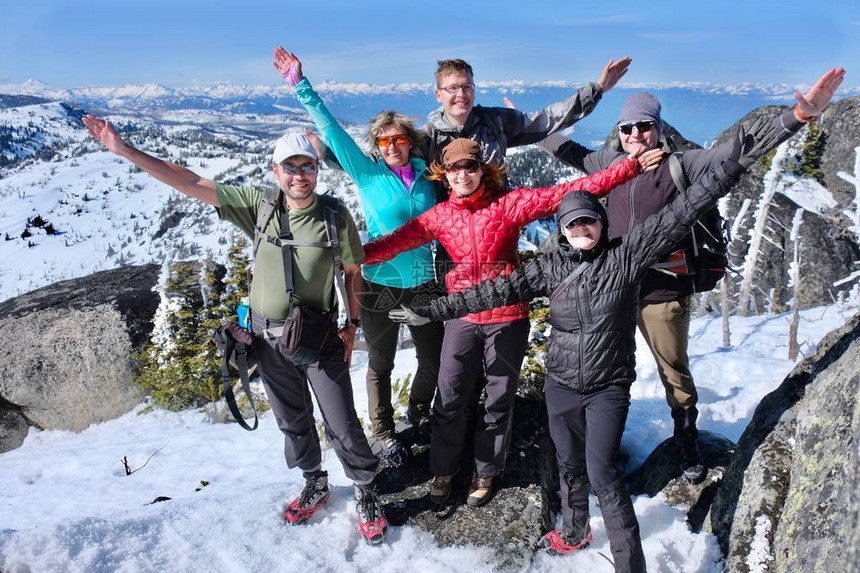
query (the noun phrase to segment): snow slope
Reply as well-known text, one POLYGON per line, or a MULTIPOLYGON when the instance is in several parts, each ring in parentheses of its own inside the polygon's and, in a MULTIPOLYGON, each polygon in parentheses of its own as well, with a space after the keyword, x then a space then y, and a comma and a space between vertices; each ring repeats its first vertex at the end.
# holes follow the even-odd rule
MULTIPOLYGON (((271 413, 264 414, 259 431, 247 433, 236 425, 211 425, 202 411, 147 411, 144 405, 116 420, 94 425, 79 434, 56 431, 31 431, 22 448, 0 455, 0 570, 7 573, 29 571, 302 571, 465 571, 477 573, 494 571, 491 554, 481 547, 438 547, 430 536, 408 525, 391 528, 383 547, 365 546, 356 531, 351 487, 331 449, 324 450, 324 464, 334 488, 330 503, 307 526, 287 527, 280 516, 285 504, 302 486, 301 473, 284 467, 281 436, 271 413), (136 473, 126 477, 121 461, 125 456, 136 473), (158 496, 169 496, 172 500, 149 505, 158 496)), ((700 394, 700 427, 737 440, 761 398, 776 387, 795 364, 787 359, 789 315, 732 318, 733 347, 721 349, 721 321, 715 316, 692 321, 690 355, 700 394)), ((720 555, 714 535, 689 531, 683 509, 669 507, 661 497, 635 499, 649 572, 720 572, 720 555)), ((653 362, 641 339, 637 356, 639 379, 633 388, 633 401, 623 444, 635 464, 671 434, 671 420, 653 362)), ((593 544, 589 549, 564 559, 538 554, 526 571, 612 571, 602 554, 610 555, 601 517, 592 497, 593 544)), ((834 306, 803 311, 799 337, 803 355, 812 353, 817 342, 858 310, 855 305, 834 306)), ((358 414, 366 419, 366 354, 357 351, 352 369, 358 414)), ((416 367, 413 350, 400 351, 393 377, 403 377, 416 367)))

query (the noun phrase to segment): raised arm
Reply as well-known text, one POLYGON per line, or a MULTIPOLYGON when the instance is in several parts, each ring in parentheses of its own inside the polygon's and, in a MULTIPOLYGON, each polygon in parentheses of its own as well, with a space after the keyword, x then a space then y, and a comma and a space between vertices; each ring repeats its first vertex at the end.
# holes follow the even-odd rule
POLYGON ((641 279, 647 269, 674 249, 699 218, 733 187, 746 169, 766 153, 758 143, 774 136, 769 132, 779 130, 774 124, 766 119, 761 119, 748 127, 739 127, 731 143, 732 148, 728 158, 719 165, 710 169, 696 182, 657 213, 647 218, 644 223, 623 237, 621 249, 631 262, 628 266, 634 273, 631 279, 636 280, 641 279))
MULTIPOLYGON (((843 81, 845 72, 844 68, 833 68, 821 76, 806 94, 794 93, 797 103, 794 108, 772 118, 773 129, 765 131, 751 129, 757 120, 749 119, 743 122, 743 127, 751 136, 756 138, 755 147, 761 155, 768 153, 800 130, 806 122, 815 120, 824 110, 829 103, 836 90, 843 81)), ((731 140, 707 150, 693 150, 685 152, 681 160, 687 178, 692 182, 696 181, 710 168, 717 165, 729 157, 732 151, 733 142, 731 140)))
POLYGON ((638 157, 633 155, 600 172, 549 188, 533 189, 516 189, 503 196, 500 200, 511 220, 520 225, 524 225, 530 222, 554 214, 564 196, 573 191, 582 190, 587 191, 599 197, 607 195, 613 188, 632 179, 642 172, 656 167, 662 154, 661 150, 651 150, 638 157))
MULTIPOLYGON (((537 143, 537 145, 564 163, 572 166, 588 174, 592 174, 602 170, 614 164, 618 157, 624 153, 606 150, 596 151, 583 146, 560 133, 553 133, 537 143)), ((506 107, 510 109, 516 109, 515 104, 507 97, 502 97, 506 107)))
POLYGON ((428 305, 402 310, 393 310, 388 314, 393 321, 409 324, 422 324, 428 321, 419 319, 415 320, 415 316, 435 321, 443 321, 461 317, 493 308, 508 306, 523 301, 529 301, 537 297, 549 294, 542 259, 537 259, 522 267, 517 268, 511 273, 492 280, 487 280, 456 293, 435 299, 428 305))
POLYGON ((338 165, 361 187, 361 179, 367 176, 369 172, 376 171, 379 167, 372 159, 368 157, 337 121, 304 75, 301 61, 292 53, 287 51, 281 46, 274 51, 274 67, 294 89, 298 100, 306 110, 337 160, 338 165))
POLYGON ((135 148, 125 142, 109 122, 91 115, 85 115, 82 120, 88 131, 92 136, 103 144, 111 152, 126 159, 151 176, 182 193, 213 206, 219 207, 214 181, 202 177, 182 166, 159 159, 135 148))
POLYGON ((379 238, 363 246, 366 258, 364 265, 372 265, 384 262, 403 252, 414 249, 434 239, 435 235, 428 227, 428 216, 435 211, 431 209, 420 216, 409 221, 401 226, 390 234, 379 238))

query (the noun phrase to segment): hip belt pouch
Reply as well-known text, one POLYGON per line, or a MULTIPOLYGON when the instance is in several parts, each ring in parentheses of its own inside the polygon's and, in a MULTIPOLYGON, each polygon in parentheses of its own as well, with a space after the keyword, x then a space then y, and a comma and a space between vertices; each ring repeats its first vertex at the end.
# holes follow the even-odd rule
POLYGON ((285 322, 283 332, 278 342, 278 348, 295 366, 305 366, 319 361, 321 353, 325 347, 333 330, 333 324, 330 316, 318 312, 303 305, 294 305, 285 322))

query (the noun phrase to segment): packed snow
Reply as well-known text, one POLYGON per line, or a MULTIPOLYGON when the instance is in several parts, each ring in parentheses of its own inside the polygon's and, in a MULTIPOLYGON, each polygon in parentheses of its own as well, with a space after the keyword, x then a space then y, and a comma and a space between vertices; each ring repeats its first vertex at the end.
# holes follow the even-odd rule
MULTIPOLYGON (((143 405, 113 421, 93 425, 81 433, 32 430, 21 448, 0 455, 0 482, 4 487, 0 506, 0 569, 7 573, 22 571, 404 571, 495 571, 492 553, 481 547, 438 547, 431 536, 410 525, 391 528, 382 547, 366 546, 356 530, 352 487, 331 449, 324 449, 324 464, 334 488, 330 502, 306 526, 286 526, 281 516, 286 503, 303 487, 301 471, 285 469, 282 438, 271 413, 263 414, 259 431, 248 433, 234 424, 212 424, 204 411, 166 412, 143 405), (122 461, 125 457, 134 473, 126 475, 122 461), (159 496, 171 497, 170 501, 151 503, 159 496)), ((732 347, 722 348, 721 319, 715 315, 693 320, 689 352, 700 396, 700 427, 737 441, 762 397, 777 387, 796 364, 788 359, 789 314, 731 318, 732 347)), ((669 507, 660 496, 635 498, 649 572, 720 572, 720 551, 713 534, 692 532, 685 520, 685 508, 669 507)), ((631 454, 631 469, 672 433, 669 412, 653 361, 640 338, 637 353, 639 378, 633 387, 633 400, 622 447, 631 454)), ((592 495, 593 545, 584 551, 562 558, 538 553, 524 571, 613 571, 605 556, 610 554, 603 522, 592 495)), ((798 339, 802 356, 811 355, 821 338, 857 312, 857 305, 841 304, 802 312, 798 339)), ((356 351, 351 371, 359 415, 367 420, 365 391, 366 353, 356 351)), ((399 351, 392 379, 402 378, 415 369, 414 350, 399 351)), ((763 566, 769 555, 757 555, 755 565, 763 566)))

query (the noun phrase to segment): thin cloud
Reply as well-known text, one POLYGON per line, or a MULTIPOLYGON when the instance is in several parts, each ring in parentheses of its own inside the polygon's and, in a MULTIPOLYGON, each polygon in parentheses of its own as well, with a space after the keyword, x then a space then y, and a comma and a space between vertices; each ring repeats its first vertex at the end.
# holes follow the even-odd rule
POLYGON ((599 17, 567 19, 552 23, 553 26, 566 27, 579 27, 603 25, 626 24, 633 23, 643 20, 642 16, 631 14, 619 14, 599 17))
POLYGON ((637 34, 639 38, 649 41, 670 44, 685 44, 698 43, 704 41, 711 41, 719 38, 720 34, 710 31, 692 32, 652 32, 637 34))

